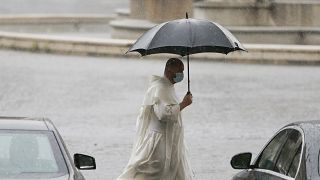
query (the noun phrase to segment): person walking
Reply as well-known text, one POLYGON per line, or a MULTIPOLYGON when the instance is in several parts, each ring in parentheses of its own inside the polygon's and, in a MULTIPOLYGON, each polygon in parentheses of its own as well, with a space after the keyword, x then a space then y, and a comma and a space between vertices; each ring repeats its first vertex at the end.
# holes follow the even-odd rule
POLYGON ((144 98, 140 113, 137 119, 137 134, 130 159, 122 174, 116 180, 193 180, 194 175, 188 161, 184 140, 184 135, 183 124, 181 116, 181 111, 192 103, 192 94, 188 92, 180 103, 174 90, 174 84, 182 81, 184 77, 184 64, 179 58, 170 58, 165 65, 164 76, 152 76, 151 82, 144 98))

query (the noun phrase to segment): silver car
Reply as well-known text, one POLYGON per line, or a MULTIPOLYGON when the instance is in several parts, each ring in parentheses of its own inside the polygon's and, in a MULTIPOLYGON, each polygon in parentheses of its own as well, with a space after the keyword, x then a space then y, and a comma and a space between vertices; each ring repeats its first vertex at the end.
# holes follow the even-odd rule
POLYGON ((252 153, 242 153, 234 156, 231 160, 231 166, 236 169, 245 169, 233 177, 233 180, 320 180, 320 168, 319 164, 320 156, 319 152, 320 150, 320 121, 310 121, 306 122, 298 122, 290 124, 284 127, 279 131, 275 135, 267 144, 252 163, 251 162, 252 153))
POLYGON ((68 152, 66 146, 57 130, 53 124, 49 119, 41 118, 29 118, 7 117, 0 117, 0 179, 39 180, 85 180, 85 179, 79 170, 87 170, 96 168, 95 159, 89 156, 81 154, 75 154, 73 160, 68 152))

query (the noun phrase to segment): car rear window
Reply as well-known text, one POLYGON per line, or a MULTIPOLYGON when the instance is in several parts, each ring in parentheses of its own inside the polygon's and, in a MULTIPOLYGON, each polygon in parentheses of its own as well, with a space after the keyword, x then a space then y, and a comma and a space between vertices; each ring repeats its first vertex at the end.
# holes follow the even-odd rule
POLYGON ((32 178, 45 178, 62 176, 68 173, 65 161, 62 154, 58 144, 53 133, 49 131, 29 131, 7 130, 2 130, 0 133, 0 178, 19 178, 23 177, 32 178))

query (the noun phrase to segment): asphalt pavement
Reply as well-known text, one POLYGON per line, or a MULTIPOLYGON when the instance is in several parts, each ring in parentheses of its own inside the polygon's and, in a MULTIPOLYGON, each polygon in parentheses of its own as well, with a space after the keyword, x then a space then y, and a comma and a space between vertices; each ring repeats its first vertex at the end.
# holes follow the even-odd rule
MULTIPOLYGON (((135 128, 135 121, 151 74, 162 75, 165 60, 148 59, 148 57, 135 59, 123 58, 71 56, 0 50, 0 116, 49 117, 59 129, 69 148, 72 153, 78 152, 94 156, 97 161, 97 170, 84 172, 85 176, 90 180, 111 180, 116 178, 122 171, 127 162, 130 155, 135 128)), ((314 66, 283 66, 251 64, 238 64, 225 62, 193 61, 191 55, 191 90, 194 96, 194 103, 183 111, 183 122, 185 126, 185 139, 189 148, 189 156, 198 180, 230 179, 232 175, 238 171, 232 169, 229 164, 231 157, 236 153, 248 151, 253 152, 254 158, 266 142, 281 126, 294 121, 320 119, 320 67, 314 66)), ((176 87, 178 95, 182 98, 186 91, 187 85, 185 80, 176 87)))
MULTIPOLYGON (((116 178, 122 171, 128 160, 131 150, 136 117, 151 74, 162 75, 165 61, 145 58, 140 59, 88 57, 59 55, 0 50, 0 116, 48 117, 56 124, 72 153, 78 152, 88 154, 97 158, 97 170, 84 172, 88 180, 111 180, 116 178)), ((320 119, 320 67, 312 66, 286 66, 221 63, 197 60, 193 62, 191 56, 191 89, 194 96, 194 103, 183 111, 183 120, 185 127, 185 138, 189 148, 189 157, 198 180, 230 179, 232 175, 238 171, 232 169, 229 164, 231 157, 236 153, 248 151, 253 152, 254 158, 266 142, 281 126, 294 121, 320 119)), ((70 0, 66 1, 56 0, 2 0, 0 14, 49 13, 86 13, 113 14, 117 8, 128 8, 130 0, 70 0)), ((177 85, 177 93, 182 98, 187 89, 186 81, 177 85)))

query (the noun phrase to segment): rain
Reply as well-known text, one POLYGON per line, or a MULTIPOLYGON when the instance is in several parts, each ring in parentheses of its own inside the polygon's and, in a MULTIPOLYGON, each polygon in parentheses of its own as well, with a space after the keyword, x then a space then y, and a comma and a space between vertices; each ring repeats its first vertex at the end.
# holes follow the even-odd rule
MULTIPOLYGON (((296 22, 283 22, 277 17, 268 16, 274 24, 266 29, 261 30, 261 26, 267 26, 267 21, 258 23, 256 30, 252 25, 231 25, 232 21, 221 22, 246 46, 249 52, 238 52, 225 55, 190 55, 190 81, 193 103, 182 112, 186 144, 191 165, 198 180, 231 179, 239 170, 233 170, 229 163, 233 155, 242 152, 252 152, 255 159, 267 142, 280 128, 289 123, 297 121, 320 120, 320 85, 319 56, 319 22, 313 22, 313 27, 296 22), (259 54, 262 59, 255 59, 249 56, 257 52, 265 39, 267 45, 262 47, 262 52, 266 49, 276 49, 280 45, 287 47, 291 45, 311 53, 304 57, 300 54, 286 56, 280 53, 278 57, 267 54, 259 54), (267 38, 260 38, 259 30, 265 31, 267 38), (285 23, 285 31, 276 23, 285 23), (297 25, 301 26, 297 33, 294 28, 297 25), (300 40, 296 34, 303 34, 300 40), (273 36, 271 31, 278 32, 273 36)), ((81 171, 88 180, 115 179, 119 176, 129 160, 134 140, 136 119, 151 75, 163 75, 165 63, 170 55, 150 56, 142 56, 135 54, 123 54, 129 49, 121 49, 122 55, 106 55, 98 50, 91 54, 86 51, 98 47, 89 47, 82 53, 74 53, 75 49, 60 52, 49 44, 44 50, 41 46, 27 45, 7 44, 1 40, 0 59, 0 116, 29 117, 46 117, 52 120, 60 132, 71 154, 82 153, 95 157, 98 169, 91 171, 81 171)), ((71 39, 76 39, 80 42, 93 40, 116 39, 123 35, 123 41, 131 43, 141 34, 134 32, 122 31, 120 26, 131 26, 137 22, 143 22, 146 29, 169 17, 155 17, 142 11, 134 15, 127 14, 134 0, 93 0, 89 2, 84 0, 75 0, 64 2, 57 0, 1 0, 5 2, 0 6, 0 36, 7 38, 6 33, 28 34, 71 39), (9 16, 29 17, 47 15, 58 17, 66 14, 75 16, 88 15, 98 15, 102 17, 94 22, 68 23, 64 20, 57 23, 42 23, 35 25, 31 23, 17 24, 5 22, 9 16), (145 19, 132 19, 132 16, 140 18, 144 15, 145 19)), ((204 4, 218 2, 213 0, 205 1, 194 1, 192 16, 200 18, 215 16, 206 11, 200 11, 204 4)), ((181 100, 187 91, 187 81, 175 85, 178 96, 181 100)), ((271 1, 254 1, 267 6, 271 1)), ((187 60, 184 56, 182 60, 186 64, 187 60)), ((65 48, 73 48, 67 44, 65 48)), ((279 1, 279 7, 284 5, 279 1)), ((248 15, 251 10, 247 8, 248 15)))

